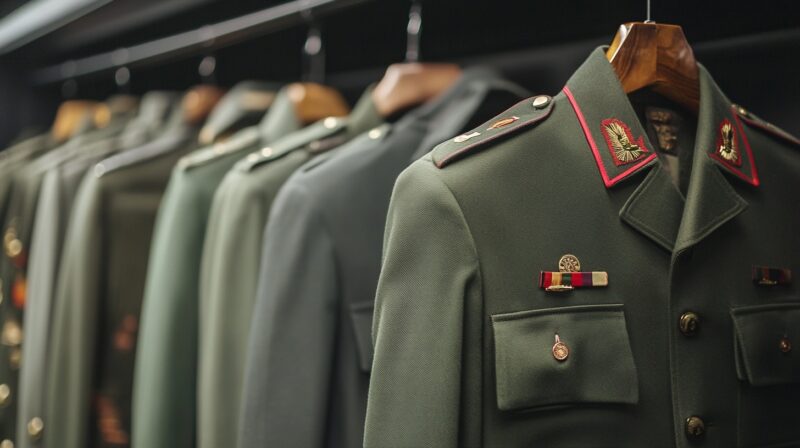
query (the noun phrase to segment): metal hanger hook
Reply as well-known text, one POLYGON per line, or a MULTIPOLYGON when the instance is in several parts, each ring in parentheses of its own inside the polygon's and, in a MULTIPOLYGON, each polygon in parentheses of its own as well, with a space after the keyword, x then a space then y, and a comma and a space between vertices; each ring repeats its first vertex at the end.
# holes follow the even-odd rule
POLYGON ((651 11, 651 0, 646 0, 646 19, 643 23, 656 23, 652 20, 651 11))
POLYGON ((412 0, 412 2, 409 13, 409 18, 407 26, 407 45, 405 58, 407 62, 418 62, 420 58, 420 37, 422 25, 422 6, 420 0, 412 0))

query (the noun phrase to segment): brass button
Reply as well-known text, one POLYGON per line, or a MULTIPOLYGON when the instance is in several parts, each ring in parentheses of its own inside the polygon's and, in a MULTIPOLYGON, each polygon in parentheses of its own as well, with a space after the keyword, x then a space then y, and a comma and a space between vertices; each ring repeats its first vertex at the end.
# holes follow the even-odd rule
POLYGON ((705 433, 705 423, 700 417, 692 416, 686 419, 685 428, 686 433, 688 438, 696 440, 703 437, 705 433))
POLYGON ((699 329, 699 325, 700 319, 696 313, 689 311, 683 313, 680 317, 679 322, 679 328, 681 333, 685 336, 692 336, 696 334, 699 329))
POLYGON ((44 424, 41 418, 35 417, 28 422, 27 426, 27 430, 30 437, 35 440, 41 437, 44 428, 44 424))
POLYGON ((537 96, 533 101, 532 103, 533 107, 537 109, 541 109, 545 107, 550 103, 550 99, 548 96, 542 95, 541 96, 537 96))
POLYGON ((6 439, 1 442, 0 443, 0 448, 14 448, 14 444, 11 440, 7 439, 6 439))
POLYGON ((334 117, 327 117, 329 118, 325 118, 323 122, 323 126, 328 129, 333 129, 338 124, 338 120, 334 117))
POLYGON ((570 353, 569 348, 565 343, 561 341, 559 336, 555 334, 555 342, 553 346, 551 351, 553 356, 557 361, 562 362, 568 358, 570 353))
POLYGON ((790 352, 792 349, 792 344, 789 338, 785 336, 780 339, 779 344, 780 351, 785 354, 790 352))
POLYGON ((373 140, 375 140, 381 137, 382 133, 381 129, 379 128, 375 128, 371 130, 370 130, 368 134, 368 137, 373 140))
POLYGON ((5 406, 9 404, 11 397, 11 391, 10 387, 6 384, 0 384, 0 406, 5 406))

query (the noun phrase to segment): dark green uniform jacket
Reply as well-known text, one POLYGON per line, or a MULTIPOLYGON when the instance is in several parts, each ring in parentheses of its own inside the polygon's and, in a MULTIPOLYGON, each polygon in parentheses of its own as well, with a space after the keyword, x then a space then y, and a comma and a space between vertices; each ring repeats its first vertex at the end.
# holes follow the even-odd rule
MULTIPOLYGON (((556 97, 526 100, 470 133, 447 141, 407 169, 396 182, 386 228, 384 261, 378 289, 373 332, 375 350, 365 430, 366 447, 540 447, 800 446, 800 356, 791 347, 800 340, 800 298, 785 269, 799 269, 800 233, 800 142, 730 103, 705 70, 700 68, 700 107, 697 117, 646 95, 625 96, 602 50, 597 48, 556 97), (566 253, 575 256, 584 275, 559 273, 559 261, 566 253)), ((575 258, 565 256, 564 270, 576 270, 575 258)))
POLYGON ((198 384, 198 443, 201 448, 235 447, 239 421, 245 354, 257 284, 263 230, 275 195, 289 176, 312 157, 332 148, 381 123, 368 91, 356 106, 348 118, 327 118, 282 139, 241 161, 225 176, 213 199, 203 251, 200 282, 200 342, 198 384))
MULTIPOLYGON (((292 105, 285 91, 279 93, 260 126, 245 128, 226 141, 196 151, 182 158, 172 172, 156 221, 148 268, 135 365, 132 440, 135 446, 154 448, 194 447, 197 410, 195 405, 198 339, 198 288, 203 241, 213 194, 226 172, 245 155, 297 129, 301 126, 294 117, 292 105)), ((273 94, 262 89, 256 90, 249 88, 240 92, 240 103, 255 95, 273 94)), ((210 118, 204 130, 221 128, 210 118)))
POLYGON ((0 386, 0 398, 10 393, 7 407, 2 409, 0 426, 4 427, 1 437, 15 440, 16 416, 19 400, 18 375, 22 360, 22 344, 24 340, 23 320, 28 296, 27 289, 32 285, 28 276, 29 260, 33 251, 32 236, 36 218, 37 206, 43 179, 50 170, 56 169, 76 158, 86 157, 106 151, 130 120, 134 111, 130 109, 124 113, 115 115, 106 127, 99 129, 92 129, 87 120, 82 132, 63 144, 19 167, 13 174, 10 198, 4 233, 5 255, 0 261, 0 277, 9 280, 3 283, 3 295, 9 299, 0 304, 3 316, 2 335, 0 339, 3 354, 0 358, 0 382, 7 387, 0 386))
POLYGON ((183 123, 182 111, 177 109, 162 136, 144 146, 118 154, 97 164, 85 177, 79 188, 67 231, 52 317, 52 324, 47 363, 46 413, 43 421, 45 445, 72 448, 99 446, 128 446, 130 431, 130 405, 136 337, 153 221, 171 170, 178 159, 196 147, 197 129, 183 123))
POLYGON ((293 175, 278 195, 265 231, 258 291, 250 336, 239 447, 361 447, 372 351, 370 333, 374 295, 380 268, 381 243, 392 186, 397 175, 414 160, 443 139, 483 121, 525 96, 525 91, 483 70, 466 71, 455 85, 436 100, 409 113, 394 125, 377 128, 327 157, 314 160, 293 175))
POLYGON ((80 155, 48 170, 43 178, 36 207, 36 218, 33 228, 30 258, 28 265, 28 286, 24 322, 25 334, 19 386, 17 401, 17 448, 42 446, 41 439, 29 435, 27 427, 36 418, 40 418, 44 415, 47 345, 49 341, 50 319, 60 260, 65 234, 77 188, 86 171, 97 162, 115 152, 137 147, 154 138, 163 126, 165 118, 176 101, 178 95, 165 92, 151 92, 143 97, 137 116, 127 124, 120 135, 85 146, 80 155))

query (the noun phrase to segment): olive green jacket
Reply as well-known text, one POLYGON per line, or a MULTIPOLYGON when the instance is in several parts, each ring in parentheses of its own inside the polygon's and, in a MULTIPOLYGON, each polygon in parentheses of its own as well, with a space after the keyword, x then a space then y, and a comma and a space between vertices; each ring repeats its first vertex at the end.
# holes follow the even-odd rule
POLYGON ((130 401, 138 324, 153 223, 170 172, 177 161, 196 146, 197 130, 182 123, 182 113, 178 108, 162 136, 144 146, 118 154, 99 163, 85 176, 78 190, 67 231, 52 314, 52 324, 47 361, 47 383, 43 438, 45 445, 72 448, 99 446, 128 446, 130 437, 130 401))
POLYGON ((389 214, 373 329, 375 352, 369 395, 364 444, 368 447, 541 447, 800 446, 800 359, 790 345, 800 340, 800 304, 796 287, 781 276, 752 266, 799 269, 800 233, 800 141, 731 104, 704 69, 700 68, 700 107, 697 117, 677 111, 665 117, 685 116, 684 125, 697 130, 682 142, 678 131, 679 163, 677 186, 664 161, 675 129, 661 128, 662 141, 650 137, 651 128, 678 123, 657 115, 647 125, 622 90, 601 49, 596 49, 556 97, 525 101, 460 138, 448 140, 406 170, 396 182, 389 214), (607 287, 576 286, 562 293, 539 287, 540 272, 559 272, 559 259, 567 253, 578 257, 581 272, 606 272, 607 287))
POLYGON ((434 100, 410 112, 394 125, 383 125, 325 157, 315 159, 296 172, 277 196, 265 231, 258 290, 250 335, 239 447, 275 446, 304 448, 323 447, 358 447, 362 442, 372 351, 370 333, 374 295, 380 269, 381 242, 392 186, 397 175, 414 160, 445 138, 483 121, 527 95, 524 90, 485 70, 467 69, 455 85, 434 100))
MULTIPOLYGON (((293 108, 286 91, 281 91, 277 96, 261 124, 243 129, 224 142, 200 149, 182 158, 172 172, 156 221, 149 261, 137 350, 134 382, 132 439, 135 446, 173 448, 195 446, 196 424, 197 361, 200 264, 207 219, 214 192, 227 171, 242 157, 301 127, 294 117, 293 108)), ((250 96, 269 92, 249 86, 240 92, 239 101, 246 101, 250 96)), ((220 129, 218 121, 205 124, 204 129, 220 129)))
POLYGON ((41 446, 41 440, 28 434, 28 424, 35 418, 44 416, 47 346, 49 342, 50 319, 60 260, 65 234, 77 188, 86 171, 97 162, 116 152, 137 147, 154 138, 163 126, 164 119, 178 96, 167 92, 150 92, 143 97, 136 117, 128 122, 119 135, 84 146, 79 155, 47 170, 42 179, 31 238, 31 251, 27 269, 28 285, 24 321, 24 343, 22 349, 22 360, 16 405, 18 415, 16 448, 41 446))
POLYGON ((241 161, 225 176, 213 199, 203 250, 200 281, 198 403, 198 445, 203 448, 226 446, 235 447, 239 422, 245 355, 258 278, 263 230, 275 195, 289 176, 311 158, 335 147, 381 123, 367 91, 348 118, 327 118, 289 135, 241 161))

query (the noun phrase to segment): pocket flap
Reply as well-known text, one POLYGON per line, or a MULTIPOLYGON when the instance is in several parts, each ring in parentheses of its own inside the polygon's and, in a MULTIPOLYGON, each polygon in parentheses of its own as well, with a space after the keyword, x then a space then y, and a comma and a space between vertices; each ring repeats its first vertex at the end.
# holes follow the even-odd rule
POLYGON ((733 320, 735 356, 737 375, 740 380, 749 382, 752 386, 765 386, 800 382, 800 356, 794 352, 792 344, 800 340, 800 303, 781 303, 733 308, 730 312, 733 320))
POLYGON ((499 410, 511 410, 560 405, 605 403, 634 404, 638 402, 638 381, 622 304, 565 307, 492 315, 494 337, 497 402, 499 410), (560 361, 555 358, 554 349, 556 333, 569 350, 567 357, 560 361))
POLYGON ((359 359, 359 365, 362 371, 366 372, 370 372, 373 358, 373 347, 371 335, 374 308, 374 304, 371 300, 370 302, 364 302, 354 303, 350 305, 350 312, 353 324, 359 359))

